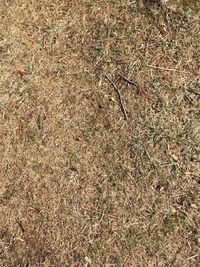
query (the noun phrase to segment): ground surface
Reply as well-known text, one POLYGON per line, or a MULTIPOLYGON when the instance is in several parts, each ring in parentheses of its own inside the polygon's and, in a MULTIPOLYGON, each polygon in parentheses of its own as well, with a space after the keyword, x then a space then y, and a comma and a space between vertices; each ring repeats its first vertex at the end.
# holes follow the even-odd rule
POLYGON ((0 267, 62 267, 66 266, 147 267, 196 267, 200 261, 199 252, 200 239, 199 226, 200 146, 200 105, 199 75, 200 71, 200 15, 197 1, 184 1, 183 5, 177 2, 164 11, 156 5, 138 5, 133 1, 64 1, 60 0, 50 1, 1 0, 0 5, 0 187, 0 267), (125 121, 116 92, 105 76, 106 74, 117 86, 121 93, 127 115, 125 121), (119 74, 134 82, 136 86, 130 85, 121 78, 119 74))

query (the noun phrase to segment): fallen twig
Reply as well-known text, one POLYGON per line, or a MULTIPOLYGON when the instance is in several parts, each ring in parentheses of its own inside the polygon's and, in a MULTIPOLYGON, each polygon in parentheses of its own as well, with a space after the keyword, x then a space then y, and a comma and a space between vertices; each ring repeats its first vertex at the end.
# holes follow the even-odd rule
POLYGON ((118 74, 121 79, 122 79, 129 84, 135 86, 139 93, 145 97, 149 100, 153 101, 153 100, 144 89, 144 86, 140 85, 142 86, 140 86, 134 82, 126 78, 120 74, 118 74))
POLYGON ((137 89, 138 87, 138 86, 135 82, 131 81, 125 77, 120 74, 118 74, 120 78, 129 84, 134 85, 137 89))
POLYGON ((127 120, 127 114, 123 100, 122 96, 119 90, 113 81, 106 75, 105 74, 105 78, 110 82, 117 94, 120 102, 121 111, 122 111, 124 115, 124 119, 127 120))
POLYGON ((23 227, 21 222, 18 220, 16 220, 17 223, 19 227, 23 234, 25 231, 24 227, 23 227))

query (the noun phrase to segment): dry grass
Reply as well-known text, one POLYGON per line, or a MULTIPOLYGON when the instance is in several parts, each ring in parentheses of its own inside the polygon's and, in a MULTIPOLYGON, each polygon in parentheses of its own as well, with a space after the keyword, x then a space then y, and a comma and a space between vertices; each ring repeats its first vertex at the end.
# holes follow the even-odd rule
POLYGON ((105 0, 95 1, 50 1, 0 0, 0 39, 1 83, 0 100, 0 267, 35 267, 94 266, 117 267, 121 266, 152 267, 196 267, 200 261, 199 252, 200 239, 199 228, 200 140, 199 78, 200 54, 199 21, 200 17, 198 1, 183 1, 185 5, 170 5, 165 15, 158 6, 140 8, 134 1, 105 0), (128 116, 127 122, 123 117, 116 94, 111 85, 105 80, 104 75, 108 75, 117 85, 122 94, 128 116), (137 87, 129 85, 118 77, 119 73, 136 83, 137 87))

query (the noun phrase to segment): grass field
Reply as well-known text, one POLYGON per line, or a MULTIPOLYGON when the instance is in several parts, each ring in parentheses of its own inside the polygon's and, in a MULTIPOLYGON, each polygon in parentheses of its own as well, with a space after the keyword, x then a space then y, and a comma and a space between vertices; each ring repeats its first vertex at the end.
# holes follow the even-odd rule
POLYGON ((198 1, 169 1, 164 9, 155 4, 138 5, 137 1, 113 0, 60 0, 50 1, 0 0, 0 191, 0 267, 172 267, 198 267, 200 260, 200 187, 200 75, 200 9, 198 1))

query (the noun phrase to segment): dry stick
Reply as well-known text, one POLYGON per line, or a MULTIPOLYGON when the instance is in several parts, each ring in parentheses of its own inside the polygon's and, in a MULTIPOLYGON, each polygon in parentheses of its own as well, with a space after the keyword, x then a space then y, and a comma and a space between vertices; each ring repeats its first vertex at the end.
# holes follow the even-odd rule
POLYGON ((137 89, 138 87, 138 86, 135 82, 131 81, 125 77, 120 74, 118 74, 121 79, 122 79, 129 84, 134 85, 137 89))
POLYGON ((123 100, 122 96, 119 90, 113 81, 111 80, 110 79, 106 74, 105 77, 109 82, 110 82, 117 94, 120 102, 121 111, 122 111, 124 115, 124 119, 127 120, 127 114, 123 100))
POLYGON ((23 234, 25 231, 24 227, 23 227, 21 222, 18 220, 16 220, 17 223, 23 234))
POLYGON ((129 80, 120 74, 118 74, 120 78, 121 78, 126 82, 129 84, 130 84, 136 87, 139 92, 143 95, 149 100, 153 101, 153 100, 147 93, 143 88, 144 87, 141 87, 134 82, 129 80))

